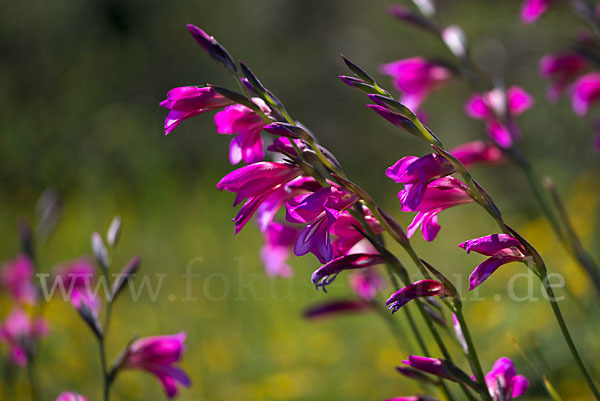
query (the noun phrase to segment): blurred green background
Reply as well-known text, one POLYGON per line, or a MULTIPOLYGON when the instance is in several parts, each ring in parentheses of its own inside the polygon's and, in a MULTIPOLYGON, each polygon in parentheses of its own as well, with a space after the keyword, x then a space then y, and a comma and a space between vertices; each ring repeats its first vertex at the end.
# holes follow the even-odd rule
MULTIPOLYGON (((447 50, 433 38, 386 16, 387 1, 331 0, 204 0, 200 1, 116 0, 3 2, 0 29, 0 256, 7 260, 19 251, 15 228, 20 216, 32 220, 35 202, 45 188, 55 188, 64 202, 64 217, 48 242, 40 247, 40 271, 48 271, 59 262, 89 254, 90 232, 104 232, 114 214, 123 215, 124 231, 115 258, 116 270, 134 253, 142 255, 144 274, 167 274, 156 302, 145 296, 137 304, 124 297, 116 304, 109 342, 109 356, 115 357, 131 336, 188 332, 187 349, 183 365, 194 381, 191 389, 181 391, 180 400, 378 400, 416 392, 415 386, 395 373, 394 368, 412 349, 406 340, 399 347, 381 318, 375 314, 313 322, 303 321, 301 311, 310 304, 349 294, 345 278, 340 276, 328 295, 315 291, 308 278, 318 263, 311 255, 292 260, 297 272, 291 280, 265 277, 258 255, 261 237, 252 225, 234 238, 230 194, 217 192, 215 182, 232 169, 227 158, 229 138, 216 135, 211 114, 186 121, 167 138, 162 129, 166 111, 157 106, 171 87, 210 82, 234 88, 234 81, 205 55, 185 29, 186 22, 198 25, 217 38, 237 58, 249 64, 265 84, 282 99, 293 116, 315 131, 322 144, 334 152, 348 173, 406 226, 411 217, 400 213, 396 195, 399 187, 384 176, 384 169, 404 155, 428 152, 420 141, 402 134, 364 107, 366 98, 341 83, 336 75, 347 73, 339 56, 340 52, 375 74, 381 83, 391 89, 387 78, 376 74, 378 64, 417 55, 448 58, 447 50), (201 277, 193 280, 193 301, 183 301, 186 287, 181 275, 194 258, 204 258, 192 266, 201 277)), ((536 106, 518 119, 524 136, 521 147, 542 173, 553 176, 569 204, 575 224, 598 260, 599 157, 591 148, 591 118, 575 118, 565 98, 556 107, 545 100, 545 83, 537 76, 540 56, 566 48, 581 23, 560 3, 534 26, 523 26, 518 19, 520 1, 499 0, 480 2, 460 1, 440 3, 440 22, 463 26, 480 68, 502 74, 509 84, 519 84, 535 96, 536 106)), ((506 298, 506 283, 522 266, 509 264, 479 291, 485 301, 468 303, 467 310, 486 371, 500 355, 511 356, 533 383, 526 399, 546 399, 539 378, 508 337, 511 333, 534 365, 550 377, 567 400, 587 399, 545 302, 515 302, 506 298)), ((524 179, 513 166, 477 168, 475 175, 497 200, 508 221, 520 229, 542 251, 552 269, 566 275, 570 291, 578 297, 561 303, 586 358, 598 372, 598 305, 578 267, 565 254, 539 212, 524 179)), ((53 301, 46 310, 53 332, 42 344, 39 367, 44 400, 52 400, 63 390, 75 390, 94 400, 100 399, 99 364, 93 339, 69 304, 53 301)), ((432 245, 415 236, 415 247, 442 271, 460 275, 463 288, 479 257, 464 255, 455 244, 496 230, 476 206, 465 206, 441 214, 442 232, 432 245)), ((463 115, 463 105, 471 90, 456 80, 434 94, 425 105, 431 126, 449 147, 481 137, 482 124, 463 115)), ((128 371, 117 379, 114 400, 164 400, 160 385, 150 376, 128 371)), ((15 399, 28 399, 24 372, 19 372, 15 399)), ((402 325, 402 314, 393 317, 402 325)))

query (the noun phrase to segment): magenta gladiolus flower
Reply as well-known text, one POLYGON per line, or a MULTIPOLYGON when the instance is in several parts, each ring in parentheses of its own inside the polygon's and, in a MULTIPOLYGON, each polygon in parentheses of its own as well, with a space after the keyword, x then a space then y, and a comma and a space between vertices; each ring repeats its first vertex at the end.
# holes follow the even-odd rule
POLYGON ((272 193, 282 186, 300 175, 302 171, 299 167, 285 163, 273 162, 260 162, 245 166, 226 175, 217 185, 218 190, 226 190, 237 194, 234 203, 234 207, 247 199, 237 215, 233 220, 235 224, 235 232, 238 233, 248 221, 263 201, 267 199, 272 193))
POLYGON ((415 57, 396 61, 391 63, 385 64, 380 67, 381 72, 392 77, 394 85, 401 93, 401 103, 414 112, 416 112, 421 104, 433 90, 439 87, 448 81, 451 77, 451 72, 445 67, 440 64, 421 57, 415 57))
MULTIPOLYGON (((263 142, 260 133, 262 129, 266 124, 261 117, 254 111, 242 105, 237 104, 227 107, 223 110, 215 114, 214 120, 217 128, 217 132, 221 134, 238 134, 231 140, 229 156, 231 164, 237 164, 242 160, 248 164, 264 160, 263 142)), ((270 109, 260 98, 252 98, 253 102, 268 116, 270 113, 270 109)))
POLYGON ((362 312, 372 309, 373 305, 372 303, 360 300, 361 301, 347 300, 342 300, 338 301, 333 301, 318 305, 310 308, 303 313, 304 318, 313 319, 328 317, 333 315, 362 312))
POLYGON ((402 206, 402 210, 408 212, 418 212, 412 222, 407 229, 407 237, 412 237, 417 230, 421 227, 425 241, 433 241, 441 228, 437 220, 438 213, 448 208, 459 205, 474 202, 468 192, 468 187, 461 181, 453 177, 445 177, 433 181, 428 184, 420 202, 415 209, 406 204, 405 200, 412 184, 406 184, 405 189, 399 192, 398 196, 402 206))
POLYGON ((326 292, 326 286, 332 283, 340 272, 344 270, 361 269, 383 263, 384 259, 378 254, 364 254, 352 254, 339 257, 322 266, 312 274, 311 280, 318 290, 319 286, 326 292))
POLYGON ((286 263, 291 253, 299 232, 298 228, 287 225, 273 222, 269 225, 264 233, 265 243, 260 252, 260 255, 266 270, 267 275, 273 276, 290 277, 292 274, 292 268, 286 263))
POLYGON ((438 399, 424 395, 418 395, 418 396, 398 397, 386 400, 387 401, 439 401, 438 399))
MULTIPOLYGON (((359 221, 347 212, 343 212, 338 217, 334 224, 331 225, 329 232, 335 237, 332 242, 334 257, 345 255, 353 251, 356 245, 364 239, 363 235, 355 227, 362 227, 359 221)), ((379 222, 365 206, 363 209, 365 220, 374 234, 378 234, 384 231, 384 229, 379 222)), ((374 249, 371 253, 377 253, 374 249)))
POLYGON ((496 361, 491 371, 486 374, 485 381, 493 401, 508 401, 521 395, 529 388, 529 382, 527 378, 521 375, 516 375, 516 370, 512 361, 509 358, 503 357, 496 361))
POLYGON ((401 361, 405 364, 411 367, 424 372, 432 374, 441 378, 447 379, 453 381, 457 381, 454 375, 447 369, 445 361, 440 359, 425 357, 410 355, 407 360, 401 361))
POLYGON ((330 241, 329 228, 344 210, 353 205, 359 199, 355 194, 343 188, 335 186, 331 186, 320 189, 313 193, 299 195, 287 202, 287 221, 294 223, 307 224, 305 228, 301 231, 296 241, 294 251, 297 256, 301 256, 309 252, 315 254, 321 263, 328 263, 333 257, 333 248, 330 241))
POLYGON ((503 120, 507 118, 511 119, 529 109, 533 104, 533 98, 520 87, 514 86, 505 92, 501 89, 497 88, 489 92, 482 94, 476 94, 469 99, 466 105, 466 111, 469 116, 478 119, 482 119, 486 121, 488 133, 493 141, 500 146, 506 148, 510 147, 518 135, 516 127, 511 126, 510 129, 503 124, 503 120))
POLYGON ((21 309, 15 308, 8 316, 2 325, 0 325, 0 340, 8 345, 10 349, 12 361, 17 365, 22 366, 27 364, 29 351, 32 349, 34 341, 47 335, 49 330, 47 323, 44 319, 31 320, 29 316, 21 309))
POLYGON ((428 184, 435 179, 443 177, 453 173, 455 168, 443 157, 437 154, 433 153, 419 158, 415 156, 409 156, 402 158, 386 170, 386 175, 397 183, 401 183, 405 184, 405 193, 402 205, 414 210, 418 206, 422 199, 428 184))
POLYGON ((92 263, 85 259, 82 259, 69 262, 62 266, 55 269, 54 274, 54 280, 61 280, 66 293, 70 294, 70 302, 75 308, 79 308, 82 301, 92 310, 97 311, 100 305, 100 301, 99 297, 95 295, 92 285, 95 269, 92 263))
POLYGON ((503 152, 496 146, 491 143, 482 141, 473 141, 457 146, 449 152, 460 161, 464 165, 467 167, 480 163, 485 164, 497 164, 503 162, 505 159, 503 152))
POLYGON ((55 401, 87 401, 89 400, 85 397, 79 394, 71 392, 62 392, 55 401))
POLYGON ((567 86, 587 65, 587 60, 579 54, 572 52, 567 53, 555 54, 550 54, 543 57, 540 62, 540 72, 542 76, 552 82, 548 90, 548 97, 551 101, 556 102, 563 91, 567 86))
POLYGON ((591 73, 580 77, 573 85, 572 90, 572 105, 574 112, 580 115, 586 114, 589 109, 600 97, 600 73, 591 73))
POLYGON ((521 11, 521 20, 525 23, 529 24, 535 22, 540 16, 546 12, 551 1, 552 0, 524 0, 521 11))
POLYGON ((386 302, 386 307, 394 313, 410 301, 417 298, 448 295, 448 291, 444 285, 436 280, 425 279, 416 282, 404 287, 390 296, 390 297, 386 302))
POLYGON ((217 93, 211 87, 202 87, 189 86, 185 87, 178 87, 171 90, 167 93, 167 98, 159 104, 170 110, 165 121, 165 136, 173 130, 183 121, 208 111, 217 109, 234 104, 234 102, 217 93))
POLYGON ((527 252, 520 242, 516 239, 507 234, 500 233, 486 236, 466 241, 458 245, 468 252, 473 251, 490 257, 478 266, 472 273, 469 278, 470 284, 469 290, 476 288, 501 266, 508 263, 518 261, 524 261, 530 258, 527 252))
POLYGON ((185 371, 173 365, 181 360, 184 350, 185 333, 178 333, 180 334, 160 336, 142 338, 133 342, 127 352, 122 365, 123 368, 144 370, 155 375, 162 385, 168 397, 172 398, 177 395, 178 391, 177 384, 189 387, 191 382, 185 371))
POLYGON ((24 254, 20 254, 13 260, 5 262, 0 273, 0 282, 15 301, 32 304, 36 302, 38 296, 36 288, 33 282, 34 270, 34 265, 30 258, 24 254))

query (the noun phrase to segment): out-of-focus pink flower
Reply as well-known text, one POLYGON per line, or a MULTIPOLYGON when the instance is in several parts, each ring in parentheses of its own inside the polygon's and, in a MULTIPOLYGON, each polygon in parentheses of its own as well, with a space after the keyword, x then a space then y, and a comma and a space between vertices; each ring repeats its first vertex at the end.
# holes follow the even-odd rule
POLYGON ((438 401, 438 399, 429 396, 423 395, 419 395, 417 396, 399 397, 386 400, 387 401, 438 401))
POLYGON ((87 401, 89 400, 85 397, 79 394, 71 392, 62 392, 55 401, 87 401))
POLYGON ((36 303, 38 296, 37 291, 33 282, 34 272, 34 265, 30 258, 24 254, 20 254, 13 260, 5 262, 0 273, 0 282, 15 301, 31 304, 36 303))
POLYGON ((394 85, 401 93, 401 103, 414 112, 416 112, 422 103, 432 91, 447 82, 452 76, 451 72, 445 67, 440 64, 421 57, 412 58, 399 60, 391 63, 385 64, 380 67, 381 72, 392 77, 394 85))
POLYGON ((294 250, 296 256, 301 256, 309 252, 315 254, 321 263, 326 263, 333 258, 333 248, 330 241, 329 228, 338 218, 343 211, 354 204, 359 199, 355 194, 343 188, 335 186, 331 186, 320 189, 313 193, 299 195, 288 201, 286 205, 287 209, 287 221, 294 223, 306 224, 305 228, 299 233, 294 250))
POLYGON ((260 205, 264 201, 279 188, 300 175, 302 171, 299 167, 285 163, 273 162, 259 162, 242 167, 226 175, 217 185, 218 190, 225 190, 237 194, 233 205, 235 206, 247 199, 237 215, 233 220, 235 225, 235 232, 238 233, 249 220, 260 205))
POLYGON ((260 252, 260 255, 264 265, 267 275, 273 276, 290 277, 292 274, 292 269, 287 262, 293 248, 299 232, 298 228, 288 225, 273 222, 269 225, 264 233, 265 243, 260 252))
POLYGON ((405 364, 411 367, 424 372, 432 374, 441 378, 447 379, 453 381, 458 381, 455 377, 447 368, 446 362, 440 359, 410 355, 407 360, 401 361, 405 364))
POLYGON ((546 12, 551 1, 552 0, 524 0, 521 10, 521 19, 524 23, 529 24, 535 22, 540 16, 546 12))
POLYGON ((442 283, 435 280, 425 279, 413 283, 404 287, 393 294, 390 297, 386 302, 386 306, 394 313, 413 299, 434 296, 441 296, 448 295, 448 291, 442 283))
POLYGON ((94 311, 97 311, 100 305, 100 301, 99 297, 95 295, 93 286, 95 269, 93 264, 87 259, 80 259, 65 263, 54 270, 54 280, 62 280, 62 286, 59 282, 57 286, 64 288, 66 294, 70 296, 69 300, 75 308, 79 308, 82 301, 84 303, 94 311))
POLYGON ((502 163, 505 159, 503 152, 496 146, 491 143, 482 141, 473 141, 458 146, 449 151, 450 153, 458 159, 461 163, 467 167, 477 164, 495 164, 502 163))
POLYGON ((590 73, 580 77, 580 78, 576 80, 572 87, 572 105, 574 112, 580 115, 585 115, 589 109, 600 97, 600 73, 590 73))
POLYGON ((373 304, 362 300, 357 301, 351 300, 342 300, 338 301, 332 301, 314 306, 306 310, 303 314, 304 318, 313 319, 328 317, 332 315, 344 314, 361 312, 373 309, 373 304))
POLYGON ((165 136, 173 130, 183 121, 208 111, 217 109, 234 104, 234 102, 217 93, 211 87, 203 87, 188 86, 184 87, 178 87, 171 90, 167 93, 167 98, 159 104, 170 110, 167 115, 165 122, 165 136))
POLYGON ((490 257, 476 267, 469 277, 470 284, 469 290, 476 288, 501 266, 510 262, 523 261, 529 258, 528 254, 520 241, 507 234, 500 233, 486 236, 466 241, 458 245, 468 252, 473 251, 490 257))
MULTIPOLYGON (((242 105, 237 104, 226 107, 225 109, 215 114, 214 120, 217 128, 217 132, 221 134, 238 134, 231 140, 229 156, 231 164, 237 164, 242 160, 248 164, 264 160, 263 142, 260 133, 263 127, 267 125, 259 115, 254 111, 242 105)), ((260 98, 252 98, 253 102, 268 116, 270 113, 270 108, 260 98)))
POLYGON ((420 203, 414 208, 408 206, 405 202, 407 194, 410 190, 410 184, 405 184, 405 189, 400 191, 398 195, 403 211, 410 212, 418 212, 407 229, 407 237, 412 237, 417 230, 421 227, 425 241, 433 241, 442 227, 438 224, 437 217, 438 213, 448 208, 472 202, 473 200, 467 191, 468 187, 461 181, 453 177, 443 177, 428 184, 423 195, 420 203))
POLYGON ((482 94, 474 94, 468 101, 466 105, 466 112, 469 116, 486 121, 487 131, 493 141, 500 146, 508 149, 512 144, 514 140, 518 139, 518 129, 512 124, 510 128, 504 125, 503 121, 506 120, 512 121, 512 118, 522 113, 532 107, 533 103, 533 99, 528 93, 518 86, 513 86, 506 92, 499 88, 496 88, 489 92, 482 94))
POLYGON ((437 154, 433 153, 421 157, 411 156, 403 157, 386 170, 386 175, 397 183, 405 184, 405 191, 403 202, 403 206, 414 210, 421 202, 428 184, 435 179, 443 177, 453 173, 455 168, 443 157, 437 154))
POLYGON ((521 395, 529 388, 529 382, 527 378, 521 375, 516 375, 516 370, 512 361, 506 357, 502 357, 496 361, 491 371, 485 375, 485 381, 493 401, 508 401, 521 395))
POLYGON ((11 354, 11 358, 14 363, 20 366, 26 365, 28 360, 28 352, 32 350, 36 340, 47 335, 49 330, 47 323, 44 319, 37 319, 32 321, 30 317, 22 310, 18 308, 14 308, 3 323, 0 326, 0 341, 4 342, 9 346, 11 354))
POLYGON ((369 268, 363 269, 351 273, 349 278, 350 288, 361 298, 365 300, 370 300, 374 299, 378 291, 384 287, 385 281, 377 271, 373 268, 369 268))
POLYGON ((559 97, 568 85, 587 65, 587 60, 577 53, 571 52, 566 53, 550 54, 543 57, 540 62, 540 72, 543 77, 551 81, 547 94, 549 99, 554 102, 558 101, 559 97))
POLYGON ((155 375, 162 385, 168 397, 172 398, 178 394, 177 384, 189 387, 191 382, 185 371, 173 365, 181 360, 184 350, 185 333, 178 333, 180 334, 149 337, 142 338, 133 342, 129 348, 121 366, 128 369, 138 369, 147 371, 155 375))
POLYGON ((342 256, 332 260, 315 271, 312 275, 311 280, 318 290, 319 286, 326 292, 326 286, 332 283, 340 272, 346 270, 361 269, 384 263, 383 257, 378 254, 363 254, 361 253, 342 256))

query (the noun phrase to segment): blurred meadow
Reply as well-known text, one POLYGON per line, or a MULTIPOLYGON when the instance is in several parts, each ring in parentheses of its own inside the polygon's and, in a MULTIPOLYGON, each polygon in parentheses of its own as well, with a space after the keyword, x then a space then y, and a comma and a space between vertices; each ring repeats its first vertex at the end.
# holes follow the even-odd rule
MULTIPOLYGON (((215 189, 219 179, 233 168, 227 158, 229 138, 216 134, 211 114, 189 119, 166 138, 162 129, 166 111, 157 105, 171 87, 209 82, 234 88, 235 83, 200 49, 184 26, 193 23, 216 37, 234 56, 250 65, 260 78, 342 163, 347 174, 367 190, 406 227, 412 216, 401 213, 396 194, 400 188, 383 174, 400 156, 427 152, 421 141, 399 132, 365 107, 365 98, 340 82, 338 75, 347 73, 339 55, 344 54, 369 70, 389 89, 389 79, 376 73, 379 64, 417 55, 448 58, 447 50, 430 37, 387 16, 388 1, 330 0, 212 0, 192 1, 124 0, 3 2, 0 35, 0 254, 4 261, 20 251, 15 227, 21 217, 33 221, 35 203, 44 189, 55 188, 64 205, 63 218, 48 241, 38 247, 39 272, 47 272, 61 262, 90 254, 90 233, 104 232, 115 213, 123 216, 123 232, 114 259, 118 269, 135 253, 142 257, 141 273, 149 274, 153 287, 166 275, 154 301, 146 291, 136 303, 128 293, 116 302, 108 342, 109 358, 115 358, 131 336, 187 332, 187 351, 182 365, 192 378, 192 388, 182 390, 178 400, 381 400, 418 391, 414 385, 393 370, 411 351, 411 339, 398 344, 382 316, 372 313, 313 321, 303 320, 302 313, 308 306, 351 293, 343 273, 327 294, 315 291, 309 276, 319 263, 312 255, 291 259, 296 272, 291 279, 266 277, 258 254, 262 236, 252 224, 234 237, 232 195, 215 189), (198 277, 191 280, 191 292, 182 276, 189 265, 198 277)), ((535 25, 522 25, 518 19, 520 0, 475 1, 439 1, 442 24, 461 24, 472 43, 474 57, 481 69, 502 74, 508 83, 521 85, 535 97, 535 107, 518 118, 523 135, 521 148, 542 175, 551 175, 568 203, 575 224, 596 260, 600 260, 600 158, 591 147, 591 119, 575 118, 566 99, 553 106, 545 98, 545 83, 538 76, 538 60, 545 54, 567 47, 579 23, 561 3, 535 25)), ((510 356, 533 384, 523 400, 548 399, 534 368, 546 372, 566 400, 582 400, 581 383, 546 302, 515 302, 507 297, 507 283, 515 273, 526 273, 521 265, 511 264, 497 272, 478 292, 483 301, 468 301, 467 277, 480 258, 466 255, 455 244, 495 231, 494 223, 473 204, 446 211, 440 218, 443 229, 434 243, 426 243, 416 234, 414 245, 437 268, 460 279, 466 297, 466 311, 486 371, 500 355, 510 356)), ((551 270, 563 274, 569 282, 561 305, 587 363, 600 374, 599 306, 578 265, 565 253, 542 216, 524 177, 511 165, 479 167, 473 173, 497 201, 509 221, 542 252, 551 270)), ((75 390, 93 400, 101 399, 100 367, 94 338, 70 304, 53 299, 44 309, 52 331, 42 342, 37 366, 44 401, 53 401, 61 391, 75 390)), ((483 123, 467 118, 462 108, 471 91, 456 80, 430 97, 425 106, 431 128, 451 147, 482 136, 483 123)), ((163 400, 165 396, 153 376, 127 371, 116 380, 114 400, 163 400)), ((28 400, 25 371, 18 370, 15 388, 0 388, 0 399, 28 400)), ((525 278, 518 280, 516 294, 527 294, 525 278)), ((393 318, 401 331, 405 326, 400 313, 393 318)), ((1 304, 2 317, 10 310, 7 302, 1 304)), ((536 280, 533 294, 541 296, 536 280)))

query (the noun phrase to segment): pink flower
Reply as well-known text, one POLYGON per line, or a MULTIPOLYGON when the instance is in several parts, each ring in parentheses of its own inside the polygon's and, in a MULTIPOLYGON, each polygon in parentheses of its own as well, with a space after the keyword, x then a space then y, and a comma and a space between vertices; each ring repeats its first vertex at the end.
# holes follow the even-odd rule
POLYGON ((359 253, 339 257, 332 260, 315 271, 312 275, 311 280, 318 290, 319 286, 326 292, 326 286, 332 283, 340 272, 345 270, 362 269, 372 266, 384 263, 384 259, 378 254, 368 254, 359 253))
POLYGON ((410 301, 417 298, 448 295, 448 292, 446 288, 442 283, 435 280, 425 279, 416 282, 404 287, 393 294, 390 297, 386 302, 386 306, 394 313, 410 301))
POLYGON ((587 66, 587 62, 585 58, 574 52, 568 52, 570 53, 551 54, 544 56, 540 62, 540 72, 543 77, 551 81, 551 85, 548 89, 548 98, 553 102, 557 102, 560 95, 571 81, 587 66))
POLYGON ((311 307, 303 313, 304 318, 313 319, 328 317, 335 314, 344 314, 361 312, 371 310, 373 307, 372 303, 362 300, 358 301, 348 300, 342 300, 338 301, 331 301, 311 307))
MULTIPOLYGON (((332 245, 335 257, 345 255, 349 253, 356 253, 354 247, 360 242, 364 240, 363 236, 356 228, 361 226, 360 222, 347 212, 344 212, 339 215, 337 220, 331 225, 329 232, 335 237, 332 241, 332 245)), ((363 209, 365 220, 374 234, 378 234, 385 231, 379 222, 365 206, 363 209)), ((372 249, 371 253, 376 253, 376 251, 372 249)))
POLYGON ((529 24, 535 22, 540 16, 546 12, 551 0, 524 0, 521 11, 521 19, 524 23, 529 24))
MULTIPOLYGON (((217 132, 221 134, 238 134, 231 140, 229 156, 231 164, 237 164, 242 160, 248 164, 264 160, 263 143, 260 134, 263 127, 267 125, 259 115, 254 111, 242 105, 237 104, 226 107, 225 109, 215 114, 214 120, 217 128, 217 132)), ((252 98, 253 102, 260 107, 265 114, 270 114, 270 110, 266 104, 260 98, 252 98)))
POLYGON ((9 346, 11 353, 11 357, 14 363, 20 366, 26 365, 28 360, 28 356, 33 350, 35 340, 48 335, 48 326, 45 320, 39 319, 32 321, 28 315, 22 310, 18 308, 14 308, 0 327, 0 341, 4 342, 9 346))
POLYGON ((494 234, 466 241, 458 245, 469 253, 473 251, 490 257, 478 266, 472 273, 469 278, 470 283, 469 290, 476 288, 501 266, 510 262, 523 261, 527 260, 529 257, 527 252, 520 242, 516 239, 507 234, 494 234))
POLYGON ((411 367, 424 372, 429 373, 436 376, 453 381, 457 381, 457 380, 453 373, 448 370, 448 363, 441 359, 410 355, 407 360, 401 361, 405 364, 411 367))
POLYGON ((458 146, 449 151, 450 153, 458 159, 461 163, 467 167, 480 163, 491 164, 497 164, 503 162, 505 159, 503 152, 496 146, 488 142, 480 141, 473 141, 458 146))
POLYGON ((529 388, 529 382, 527 378, 521 375, 516 375, 516 370, 512 361, 509 358, 503 357, 496 361, 491 371, 486 374, 485 381, 493 401, 508 401, 521 395, 529 388))
POLYGON ((173 130, 183 121, 208 111, 218 109, 235 103, 234 102, 217 93, 211 87, 202 87, 189 86, 185 87, 178 87, 171 90, 167 93, 167 98, 159 104, 170 110, 165 121, 165 136, 173 130))
POLYGON ((299 232, 297 228, 292 226, 273 222, 269 225, 264 233, 265 243, 260 252, 260 255, 264 265, 267 275, 272 276, 290 277, 292 274, 292 268, 287 264, 287 260, 292 252, 293 247, 299 232))
POLYGON ((386 400, 387 401, 438 401, 438 399, 424 395, 420 395, 418 396, 398 397, 386 400))
POLYGON ((34 265, 30 258, 24 254, 20 254, 13 260, 5 262, 0 273, 0 282, 15 301, 31 304, 36 302, 38 297, 37 290, 33 282, 34 272, 34 265))
POLYGON ((55 401, 87 401, 89 400, 85 397, 79 394, 71 392, 62 392, 55 401))
POLYGON ((180 334, 160 336, 142 338, 133 342, 127 352, 122 365, 123 368, 144 370, 155 375, 162 385, 168 397, 172 398, 178 394, 177 384, 189 387, 191 383, 189 378, 183 370, 173 365, 181 360, 184 350, 185 333, 178 333, 180 334))
POLYGON ((415 209, 421 201, 423 197, 428 184, 434 180, 452 174, 454 170, 453 166, 443 157, 437 154, 433 153, 422 157, 410 156, 402 158, 386 170, 386 175, 397 183, 405 184, 405 188, 406 192, 403 201, 403 205, 411 209, 415 209))
POLYGON ((473 118, 485 120, 488 133, 493 141, 498 145, 502 147, 509 148, 518 136, 518 130, 512 123, 509 128, 503 124, 504 119, 511 122, 513 117, 522 113, 528 109, 533 105, 533 98, 520 87, 513 86, 506 92, 499 88, 483 94, 474 94, 468 101, 466 105, 466 113, 473 118))
POLYGON ((379 290, 383 289, 385 282, 381 276, 374 268, 368 268, 366 269, 362 269, 351 273, 349 279, 350 287, 361 299, 368 300, 373 300, 379 290))
POLYGON ((402 95, 400 101, 407 107, 415 113, 421 104, 433 90, 439 87, 448 81, 451 77, 451 72, 445 67, 438 63, 427 60, 421 57, 415 57, 396 61, 391 63, 385 64, 380 67, 381 72, 392 77, 396 89, 400 91, 402 95))
POLYGON ((89 260, 83 259, 68 262, 54 270, 54 280, 62 280, 62 285, 58 283, 69 295, 69 300, 75 308, 79 308, 82 301, 94 311, 98 310, 100 305, 100 301, 99 297, 95 295, 92 286, 94 279, 95 268, 89 260))
POLYGON ((355 194, 343 188, 335 186, 331 186, 319 189, 315 192, 297 196, 287 202, 287 221, 294 223, 307 224, 300 233, 296 241, 294 251, 297 256, 301 256, 309 252, 315 254, 321 263, 326 263, 333 258, 333 248, 330 243, 329 228, 337 219, 343 211, 354 204, 359 199, 355 194))
POLYGON ((218 190, 226 190, 237 194, 234 203, 235 206, 246 200, 244 204, 237 215, 233 220, 235 225, 235 232, 238 233, 249 220, 261 204, 264 201, 279 188, 300 175, 302 171, 299 167, 285 163, 273 162, 260 162, 245 166, 230 173, 223 177, 217 185, 218 190))
POLYGON ((572 105, 574 112, 580 115, 585 115, 593 103, 600 99, 600 73, 590 73, 580 77, 573 85, 572 90, 572 105))
POLYGON ((407 236, 411 238, 420 227, 422 230, 425 241, 433 241, 439 232, 441 228, 437 220, 437 215, 442 211, 448 208, 472 202, 474 202, 468 192, 468 187, 461 181, 453 177, 445 177, 433 181, 427 185, 421 200, 419 204, 415 207, 410 207, 406 202, 407 194, 410 192, 412 184, 406 184, 404 189, 397 194, 402 205, 402 210, 408 212, 418 212, 412 222, 407 228, 407 236))

